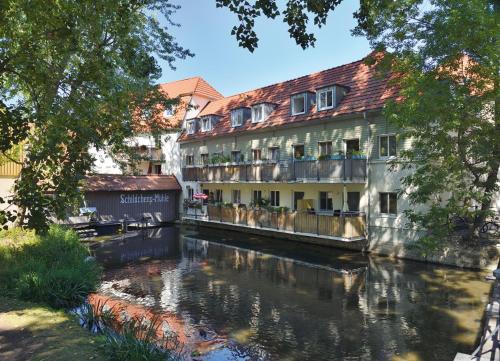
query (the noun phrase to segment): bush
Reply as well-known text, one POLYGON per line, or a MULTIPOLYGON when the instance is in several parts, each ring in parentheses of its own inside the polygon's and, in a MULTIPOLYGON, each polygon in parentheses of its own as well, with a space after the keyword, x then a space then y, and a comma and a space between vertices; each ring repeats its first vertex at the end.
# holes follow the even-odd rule
POLYGON ((40 236, 30 231, 25 231, 17 229, 0 232, 0 291, 23 299, 47 304, 53 307, 71 308, 81 304, 89 292, 94 291, 99 282, 101 271, 97 263, 86 259, 89 255, 88 249, 82 244, 74 231, 57 226, 51 226, 46 235, 40 236))

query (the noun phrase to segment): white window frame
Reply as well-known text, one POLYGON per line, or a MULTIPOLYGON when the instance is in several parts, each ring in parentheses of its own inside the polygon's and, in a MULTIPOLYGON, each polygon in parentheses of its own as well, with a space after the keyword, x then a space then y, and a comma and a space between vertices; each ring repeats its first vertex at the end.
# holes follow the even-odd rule
POLYGON ((196 125, 194 120, 191 120, 186 122, 186 128, 187 134, 195 134, 196 130, 196 125))
POLYGON ((173 117, 176 111, 176 107, 175 106, 171 106, 163 111, 163 114, 164 118, 168 118, 173 117))
POLYGON ((254 204, 258 202, 257 201, 262 201, 263 197, 262 192, 262 190, 252 190, 252 201, 254 204), (258 200, 256 200, 256 196, 255 198, 256 193, 259 193, 260 195, 260 199, 258 200))
POLYGON ((278 190, 274 190, 270 191, 270 205, 275 207, 279 207, 280 205, 280 191, 278 190))
POLYGON ((252 106, 252 123, 256 123, 263 122, 265 119, 265 109, 266 111, 265 104, 263 103, 261 104, 259 104, 252 106), (256 117, 257 109, 260 109, 260 115, 261 115, 260 119, 257 119, 256 117))
POLYGON ((318 144, 318 152, 320 156, 325 155, 332 155, 333 153, 333 141, 319 141, 318 144), (329 144, 330 152, 328 153, 323 153, 322 150, 322 145, 327 145, 325 144, 329 144))
POLYGON ((256 162, 257 161, 261 161, 262 159, 262 149, 260 148, 254 148, 251 150, 252 154, 252 161, 256 162), (259 159, 255 159, 255 154, 259 154, 259 159))
POLYGON ((215 193, 214 198, 215 202, 220 203, 224 202, 223 201, 223 190, 221 189, 215 189, 215 193))
POLYGON ((195 162, 194 155, 192 154, 186 154, 185 158, 185 162, 187 166, 193 166, 195 162), (192 161, 193 162, 188 162, 188 159, 191 159, 192 161))
POLYGON ((280 147, 276 146, 272 146, 268 148, 268 159, 271 161, 279 162, 280 160, 280 147), (277 153, 277 159, 274 159, 273 156, 273 152, 276 151, 277 153))
POLYGON ((194 193, 194 189, 189 186, 187 186, 187 190, 188 196, 187 198, 190 200, 193 200, 194 193))
POLYGON ((397 193, 395 192, 379 192, 379 211, 381 215, 395 217, 398 215, 398 202, 397 193), (381 209, 382 203, 382 197, 383 193, 387 195, 387 213, 383 213, 381 209), (390 207, 391 202, 390 200, 392 194, 396 197, 396 208, 395 213, 392 213, 390 207))
POLYGON ((204 165, 208 165, 210 162, 210 158, 209 153, 201 153, 200 155, 201 163, 204 165), (206 155, 206 159, 205 157, 206 155))
POLYGON ((239 189, 233 189, 232 192, 231 197, 232 195, 232 203, 239 204, 241 203, 241 190, 239 189))
POLYGON ((231 111, 231 126, 234 127, 238 127, 243 125, 244 115, 244 109, 242 108, 238 108, 240 109, 235 109, 231 111), (234 120, 238 120, 238 124, 236 121, 234 120))
POLYGON ((325 110, 332 109, 335 107, 336 89, 336 88, 337 87, 334 86, 330 87, 324 88, 317 90, 317 97, 316 102, 317 106, 317 110, 320 111, 325 110), (328 105, 321 107, 321 95, 326 93, 331 91, 332 95, 332 103, 329 107, 328 105))
POLYGON ((306 112, 307 98, 307 94, 305 93, 302 93, 298 94, 291 96, 291 115, 296 115, 305 114, 306 112), (295 109, 295 104, 294 100, 300 97, 303 97, 304 110, 301 112, 296 112, 295 109))
POLYGON ((324 212, 333 212, 334 208, 334 202, 333 204, 334 198, 334 196, 333 191, 320 191, 318 195, 318 200, 319 204, 318 205, 319 211, 324 212), (327 208, 323 209, 322 207, 321 209, 321 195, 322 193, 326 193, 326 202, 327 208), (332 201, 332 210, 328 209, 328 199, 331 199, 332 201), (328 196, 331 195, 331 197, 328 196))
POLYGON ((201 120, 201 131, 204 132, 208 132, 212 130, 212 120, 210 116, 206 116, 208 117, 202 117, 201 120), (207 124, 208 124, 208 127, 204 126, 207 124))
POLYGON ((388 159, 395 158, 397 155, 397 141, 396 134, 394 133, 386 133, 388 134, 383 134, 379 135, 378 144, 378 151, 379 159, 388 159), (394 156, 389 154, 390 146, 389 137, 392 137, 392 135, 395 139, 395 143, 396 147, 394 156), (382 138, 387 138, 387 155, 383 156, 381 153, 382 138))

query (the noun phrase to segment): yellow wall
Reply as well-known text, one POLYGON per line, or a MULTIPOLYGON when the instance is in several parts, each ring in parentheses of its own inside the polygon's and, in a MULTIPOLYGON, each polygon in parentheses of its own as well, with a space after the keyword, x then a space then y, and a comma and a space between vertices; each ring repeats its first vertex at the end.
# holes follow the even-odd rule
MULTIPOLYGON (((241 203, 248 205, 251 201, 252 194, 253 190, 262 190, 262 198, 269 199, 271 191, 280 191, 280 205, 292 209, 293 207, 293 192, 305 192, 304 199, 313 199, 314 209, 319 210, 319 192, 333 192, 333 209, 342 209, 343 199, 343 188, 342 184, 271 184, 264 183, 250 184, 237 183, 231 184, 227 183, 221 184, 211 184, 207 183, 202 185, 201 189, 207 189, 215 194, 215 189, 221 189, 223 192, 223 202, 231 202, 232 190, 240 189, 241 193, 241 203)), ((365 185, 359 184, 346 184, 347 191, 355 191, 360 192, 360 210, 365 211, 367 205, 365 185)))

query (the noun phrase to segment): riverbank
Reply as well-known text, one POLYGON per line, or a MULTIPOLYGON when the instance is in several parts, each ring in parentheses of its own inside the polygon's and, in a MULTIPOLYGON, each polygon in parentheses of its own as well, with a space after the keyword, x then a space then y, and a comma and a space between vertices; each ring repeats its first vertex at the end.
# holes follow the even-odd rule
POLYGON ((99 348, 100 340, 79 326, 76 318, 60 310, 55 310, 41 305, 12 298, 0 296, 0 359, 13 361, 30 360, 39 361, 43 360, 60 361, 72 360, 76 361, 83 360, 105 360, 99 348))

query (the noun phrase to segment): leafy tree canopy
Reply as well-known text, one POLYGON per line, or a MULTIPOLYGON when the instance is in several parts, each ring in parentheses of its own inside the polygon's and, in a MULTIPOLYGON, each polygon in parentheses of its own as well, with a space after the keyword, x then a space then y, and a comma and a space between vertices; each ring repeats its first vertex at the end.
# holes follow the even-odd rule
MULTIPOLYGON (((18 222, 30 228, 45 230, 49 214, 63 217, 70 201, 78 199, 77 182, 91 167, 93 159, 88 150, 92 145, 98 149, 108 146, 118 148, 122 146, 124 139, 133 133, 133 116, 148 116, 158 103, 170 107, 174 101, 160 94, 154 84, 162 72, 154 56, 164 60, 172 67, 176 59, 193 55, 180 46, 168 32, 168 26, 177 26, 170 18, 177 8, 165 0, 117 1, 99 0, 34 0, 7 0, 0 3, 0 98, 0 154, 8 155, 16 144, 27 143, 27 152, 20 178, 16 182, 13 203, 19 207, 18 222), (167 27, 159 24, 162 17, 166 19, 167 27)), ((11 216, 4 213, 0 217, 11 216)))

